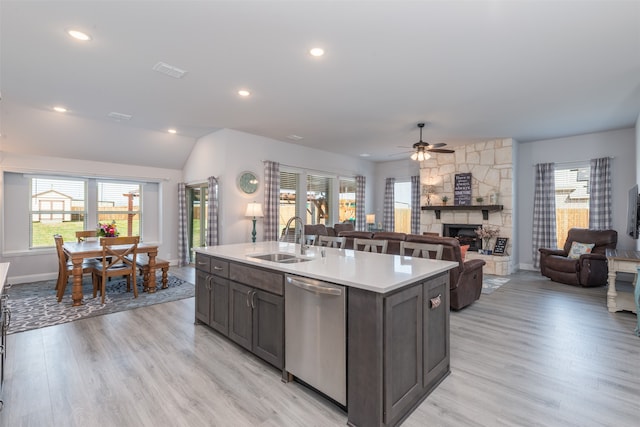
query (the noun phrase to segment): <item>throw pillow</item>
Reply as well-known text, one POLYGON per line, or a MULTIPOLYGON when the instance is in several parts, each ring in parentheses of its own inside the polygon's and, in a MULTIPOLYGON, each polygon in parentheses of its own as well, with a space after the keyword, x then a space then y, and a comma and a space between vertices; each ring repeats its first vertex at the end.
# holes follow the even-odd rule
POLYGON ((460 245, 461 255, 462 261, 464 262, 466 255, 468 248, 469 250, 470 245, 462 245, 461 247, 460 245))
POLYGON ((573 241, 567 258, 577 259, 583 254, 591 253, 592 250, 595 244, 587 244, 573 241))

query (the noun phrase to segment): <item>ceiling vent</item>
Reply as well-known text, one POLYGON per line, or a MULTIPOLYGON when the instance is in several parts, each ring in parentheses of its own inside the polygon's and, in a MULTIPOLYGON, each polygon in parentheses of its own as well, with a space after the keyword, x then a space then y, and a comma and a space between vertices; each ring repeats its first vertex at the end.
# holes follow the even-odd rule
POLYGON ((152 69, 155 71, 165 74, 171 77, 179 79, 183 77, 187 72, 176 67, 170 65, 163 62, 158 62, 152 69))
POLYGON ((116 112, 110 112, 108 115, 108 117, 118 121, 127 121, 131 120, 132 116, 132 115, 125 114, 116 112))

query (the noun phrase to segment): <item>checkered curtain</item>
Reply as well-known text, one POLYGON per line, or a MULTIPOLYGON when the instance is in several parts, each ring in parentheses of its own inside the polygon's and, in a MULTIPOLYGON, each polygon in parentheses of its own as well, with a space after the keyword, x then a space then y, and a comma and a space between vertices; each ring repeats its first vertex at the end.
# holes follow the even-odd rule
POLYGON ((212 176, 208 178, 207 221, 207 236, 206 241, 208 246, 214 246, 218 245, 218 207, 219 197, 218 192, 219 188, 217 179, 212 176))
POLYGON ((365 201, 366 176, 356 176, 356 195, 355 193, 356 201, 356 219, 355 230, 362 231, 366 231, 365 201))
POLYGON ((384 204, 383 209, 383 225, 384 231, 393 232, 395 228, 394 205, 395 205, 394 198, 394 190, 395 178, 387 178, 385 182, 384 204))
POLYGON ((270 161, 264 161, 264 180, 265 184, 264 197, 264 237, 265 241, 278 241, 278 236, 279 210, 280 178, 279 163, 270 161))
POLYGON ((188 240, 187 211, 186 188, 186 183, 178 183, 178 237, 178 267, 189 265, 188 240))
POLYGON ((420 206, 420 176, 412 176, 411 179, 411 234, 419 234, 420 230, 420 215, 421 211, 420 206))
POLYGON ((591 159, 590 164, 590 175, 589 182, 590 190, 589 213, 589 228, 597 230, 606 230, 611 228, 611 194, 612 190, 611 185, 610 162, 610 158, 606 157, 605 158, 591 159))
POLYGON ((556 232, 555 197, 555 168, 553 163, 536 164, 535 188, 534 201, 532 246, 534 267, 539 269, 539 262, 540 256, 538 248, 557 248, 556 232))

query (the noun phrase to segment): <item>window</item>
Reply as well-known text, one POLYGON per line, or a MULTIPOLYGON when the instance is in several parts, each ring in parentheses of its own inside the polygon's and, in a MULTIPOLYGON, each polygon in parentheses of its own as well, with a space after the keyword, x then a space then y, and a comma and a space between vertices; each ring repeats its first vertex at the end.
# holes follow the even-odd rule
POLYGON ((555 172, 556 216, 556 227, 558 247, 563 247, 569 229, 575 227, 588 228, 589 224, 589 186, 590 168, 588 164, 576 165, 562 169, 556 168, 555 172))
POLYGON ((31 209, 30 234, 31 238, 30 247, 52 247, 54 234, 61 234, 64 240, 76 240, 75 232, 85 229, 85 219, 87 215, 86 193, 87 183, 83 180, 40 178, 31 178, 30 183, 31 209))
POLYGON ((339 204, 338 221, 341 223, 349 221, 355 224, 356 212, 356 199, 355 195, 356 191, 356 183, 355 179, 347 178, 339 178, 339 204))
POLYGON ((190 262, 195 262, 195 253, 194 248, 206 246, 207 238, 207 229, 208 189, 208 184, 204 184, 196 186, 187 186, 187 199, 189 238, 188 247, 188 251, 190 255, 190 262))
MULTIPOLYGON (((97 184, 97 200, 98 222, 102 223, 115 221, 120 236, 140 236, 140 226, 141 210, 140 212, 141 185, 137 183, 111 182, 113 181, 105 182, 99 181, 97 184)), ((88 227, 93 226, 88 223, 88 227)))
POLYGON ((394 187, 394 217, 395 221, 394 225, 395 227, 393 231, 405 233, 411 233, 411 181, 405 181, 403 182, 395 182, 394 187))
POLYGON ((320 224, 331 225, 331 215, 330 211, 331 201, 331 178, 325 176, 313 175, 307 175, 307 203, 306 207, 307 213, 306 224, 320 224))
POLYGON ((299 178, 300 174, 292 172, 280 171, 280 195, 279 218, 279 230, 283 230, 288 220, 293 217, 298 215, 299 210, 297 202, 297 198, 299 178))

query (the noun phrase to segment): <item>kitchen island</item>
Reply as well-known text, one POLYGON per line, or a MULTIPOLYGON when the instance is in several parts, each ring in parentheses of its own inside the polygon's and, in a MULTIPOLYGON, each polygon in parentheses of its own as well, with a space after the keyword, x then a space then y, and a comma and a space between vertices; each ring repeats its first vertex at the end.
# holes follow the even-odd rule
POLYGON ((261 242, 196 248, 196 320, 208 325, 282 371, 284 380, 292 379, 286 368, 285 339, 285 291, 291 284, 285 282, 285 277, 299 277, 341 286, 346 290, 346 322, 344 326, 346 353, 346 408, 349 426, 388 426, 400 424, 449 373, 449 295, 448 270, 457 266, 453 262, 316 247, 310 247, 301 255, 299 245, 281 242, 261 242))

